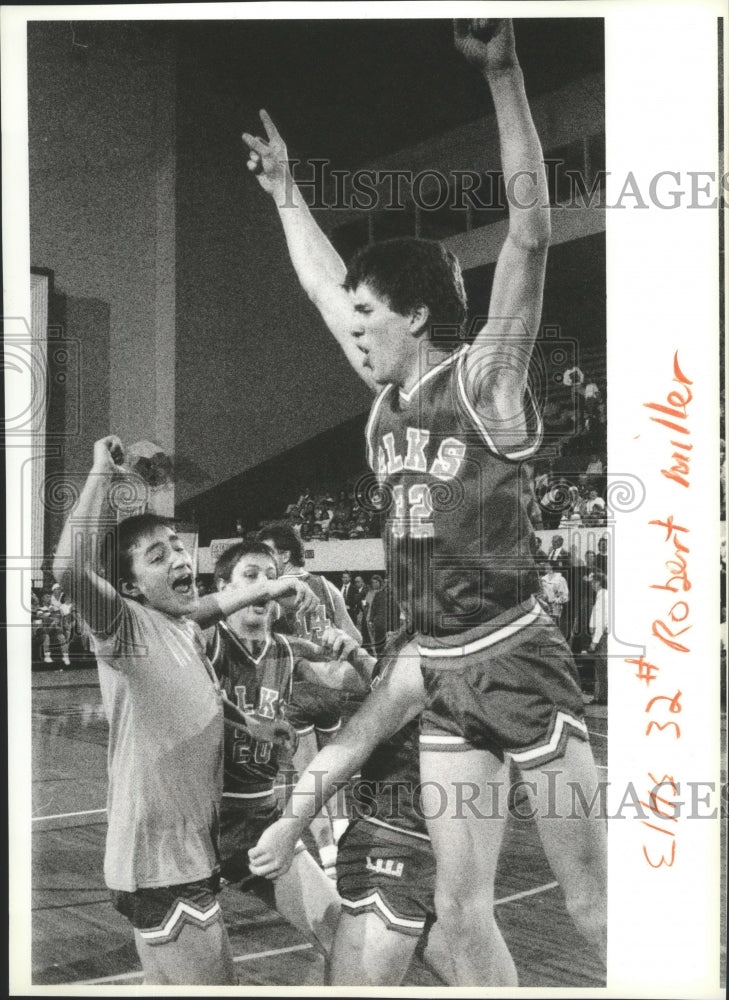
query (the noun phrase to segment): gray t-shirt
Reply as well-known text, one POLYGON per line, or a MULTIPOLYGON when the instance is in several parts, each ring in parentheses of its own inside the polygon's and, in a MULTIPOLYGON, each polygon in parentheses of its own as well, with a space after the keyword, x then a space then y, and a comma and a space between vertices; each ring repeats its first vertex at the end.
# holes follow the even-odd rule
POLYGON ((113 637, 93 636, 102 696, 110 728, 109 749, 108 827, 104 871, 108 887, 124 891, 185 883, 209 877, 218 865, 217 843, 223 770, 223 715, 221 691, 206 655, 199 627, 186 619, 179 619, 123 598, 123 612, 113 637))

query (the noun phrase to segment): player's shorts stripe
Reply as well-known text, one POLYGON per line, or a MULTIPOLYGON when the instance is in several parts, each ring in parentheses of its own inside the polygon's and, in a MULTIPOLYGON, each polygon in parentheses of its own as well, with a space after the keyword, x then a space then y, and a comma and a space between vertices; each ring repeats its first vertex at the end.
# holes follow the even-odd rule
POLYGON ((375 818, 363 816, 361 820, 387 829, 403 835, 417 838, 430 842, 430 837, 426 834, 396 826, 375 818))
POLYGON ((447 745, 465 744, 467 741, 463 737, 452 735, 436 735, 420 734, 419 739, 420 743, 428 744, 431 743, 440 743, 447 745))
POLYGON ((508 751, 511 757, 518 763, 528 763, 534 760, 552 753, 557 749, 564 735, 565 726, 570 726, 578 730, 586 736, 588 732, 586 724, 570 715, 560 711, 556 716, 554 728, 548 742, 524 751, 508 751))
POLYGON ((188 901, 178 900, 166 917, 164 923, 155 928, 145 929, 140 929, 139 933, 147 944, 163 944, 176 940, 185 925, 189 924, 204 929, 221 919, 221 911, 219 903, 215 902, 208 908, 204 910, 197 907, 188 901))
POLYGON ((421 657, 437 659, 450 658, 460 658, 480 651, 496 644, 512 636, 521 630, 535 623, 539 618, 545 616, 540 603, 535 603, 534 607, 524 615, 488 634, 460 646, 442 646, 434 647, 418 645, 418 650, 421 657))
POLYGON ((341 904, 343 908, 356 912, 378 912, 388 924, 398 929, 419 932, 425 927, 425 919, 415 919, 398 916, 388 906, 376 890, 369 895, 358 900, 354 901, 342 898, 341 904))
POLYGON ((302 728, 295 728, 296 733, 300 736, 308 735, 314 731, 314 723, 306 726, 302 728))
POLYGON ((274 789, 270 788, 263 791, 248 793, 223 792, 223 798, 240 799, 247 800, 264 798, 274 795, 274 789))

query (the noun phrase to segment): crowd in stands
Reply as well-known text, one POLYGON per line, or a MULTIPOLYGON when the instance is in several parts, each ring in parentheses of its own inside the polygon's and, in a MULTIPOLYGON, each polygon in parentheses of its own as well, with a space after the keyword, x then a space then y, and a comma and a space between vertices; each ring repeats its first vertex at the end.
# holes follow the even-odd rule
POLYGON ((296 527, 303 541, 317 540, 374 538, 379 537, 381 530, 380 517, 378 513, 363 506, 357 496, 354 484, 350 485, 336 492, 336 500, 333 493, 305 489, 296 502, 290 502, 285 511, 285 519, 296 527))
POLYGON ((592 673, 594 682, 593 697, 596 704, 607 704, 607 640, 609 631, 608 610, 608 554, 609 540, 607 535, 598 540, 597 551, 587 550, 580 556, 576 543, 568 550, 563 536, 556 533, 551 540, 549 551, 545 551, 539 538, 535 534, 532 541, 532 552, 539 571, 541 583, 540 599, 563 633, 571 648, 581 674, 592 673))

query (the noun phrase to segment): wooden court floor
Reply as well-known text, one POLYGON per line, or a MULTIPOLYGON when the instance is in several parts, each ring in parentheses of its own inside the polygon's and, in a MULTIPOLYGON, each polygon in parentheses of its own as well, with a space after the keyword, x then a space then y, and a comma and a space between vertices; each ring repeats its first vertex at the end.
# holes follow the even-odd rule
MULTIPOLYGON (((107 730, 95 669, 33 673, 32 981, 34 985, 132 985, 141 982, 140 969, 129 925, 110 905, 102 874, 105 820, 107 730)), ((604 971, 571 924, 560 891, 544 858, 533 822, 511 819, 506 833, 497 878, 498 919, 517 966, 521 986, 566 987, 598 987, 604 984, 604 971)), ((323 961, 299 933, 254 897, 228 887, 220 895, 242 985, 315 986, 323 983, 323 961)), ((607 773, 607 722, 604 709, 588 707, 588 726, 601 777, 607 773)), ((405 985, 435 986, 438 982, 418 963, 412 963, 405 985)))

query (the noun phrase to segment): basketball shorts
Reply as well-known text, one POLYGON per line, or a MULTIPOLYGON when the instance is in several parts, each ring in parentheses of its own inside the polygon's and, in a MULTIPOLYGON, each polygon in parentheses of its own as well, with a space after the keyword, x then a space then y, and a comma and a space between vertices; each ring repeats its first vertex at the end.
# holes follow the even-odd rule
MULTIPOLYGON (((230 800, 224 797, 221 813, 220 840, 221 874, 225 880, 246 890, 254 888, 253 881, 264 882, 270 887, 270 881, 250 874, 248 851, 255 846, 263 832, 283 814, 274 792, 268 796, 258 799, 243 799, 230 800)), ((300 843, 297 847, 297 852, 304 849, 304 845, 300 843)))
POLYGON ((587 740, 581 689, 572 655, 560 630, 536 599, 531 599, 486 624, 451 637, 420 637, 419 649, 427 702, 421 717, 420 750, 429 751, 489 750, 502 761, 508 753, 521 768, 539 767, 562 756, 569 736, 587 740))
POLYGON ((423 932, 428 914, 434 914, 435 859, 428 839, 411 835, 361 819, 351 822, 338 844, 337 863, 337 886, 344 911, 353 915, 373 912, 392 930, 411 936, 418 936, 423 932))
POLYGON ((341 697, 338 692, 312 682, 301 681, 294 682, 292 696, 287 708, 287 719, 301 737, 313 731, 323 735, 332 735, 338 731, 341 726, 341 697))
POLYGON ((133 892, 111 890, 113 907, 124 915, 139 932, 146 945, 161 945, 174 942, 187 923, 203 929, 222 921, 222 912, 216 897, 220 887, 220 877, 217 873, 206 879, 184 884, 151 888, 140 888, 133 892))

